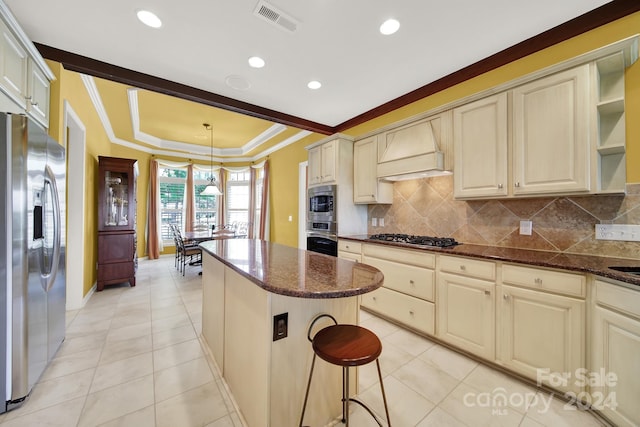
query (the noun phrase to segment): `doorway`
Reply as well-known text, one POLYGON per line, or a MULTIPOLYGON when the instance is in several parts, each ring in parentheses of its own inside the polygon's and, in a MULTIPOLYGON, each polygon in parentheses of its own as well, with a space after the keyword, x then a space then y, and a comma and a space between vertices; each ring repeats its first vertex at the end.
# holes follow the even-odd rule
POLYGON ((84 282, 85 244, 84 240, 85 232, 85 168, 86 146, 86 128, 69 103, 64 101, 64 144, 67 154, 67 225, 74 224, 83 224, 79 227, 73 226, 67 226, 67 240, 66 273, 67 283, 66 310, 75 310, 84 307, 84 282))

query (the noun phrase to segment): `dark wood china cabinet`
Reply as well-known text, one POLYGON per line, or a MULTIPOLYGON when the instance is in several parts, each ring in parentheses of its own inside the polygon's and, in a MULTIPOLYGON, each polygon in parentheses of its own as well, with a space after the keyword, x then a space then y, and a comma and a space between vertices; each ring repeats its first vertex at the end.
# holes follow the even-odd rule
POLYGON ((98 189, 98 268, 97 291, 102 291, 105 285, 128 282, 133 287, 136 283, 135 275, 137 268, 137 261, 136 248, 137 244, 136 227, 136 184, 138 172, 137 160, 121 158, 99 156, 98 189))

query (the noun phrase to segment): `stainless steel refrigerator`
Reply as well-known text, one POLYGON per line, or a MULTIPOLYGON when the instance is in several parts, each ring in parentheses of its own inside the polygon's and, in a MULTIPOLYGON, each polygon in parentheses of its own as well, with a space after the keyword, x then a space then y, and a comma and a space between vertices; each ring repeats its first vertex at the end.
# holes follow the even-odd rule
POLYGON ((61 344, 65 335, 66 276, 65 271, 65 150, 35 122, 23 115, 0 113, 0 193, 4 202, 0 210, 0 318, 5 322, 0 329, 0 366, 5 366, 0 371, 0 412, 4 412, 21 404, 28 395, 61 344))

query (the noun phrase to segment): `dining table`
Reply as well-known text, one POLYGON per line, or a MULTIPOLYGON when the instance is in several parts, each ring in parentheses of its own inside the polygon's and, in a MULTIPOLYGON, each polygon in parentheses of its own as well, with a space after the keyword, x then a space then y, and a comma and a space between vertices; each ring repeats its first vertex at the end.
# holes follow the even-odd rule
MULTIPOLYGON (((218 231, 207 230, 189 231, 183 232, 183 238, 185 242, 194 243, 198 244, 207 241, 229 239, 244 237, 247 235, 242 235, 238 234, 233 230, 226 229, 222 229, 218 231)), ((201 265, 201 260, 189 264, 191 265, 201 265)), ((202 270, 197 274, 202 275, 202 270)))
POLYGON ((204 230, 194 231, 188 231, 183 233, 183 237, 185 241, 200 243, 205 241, 214 240, 243 237, 247 237, 244 235, 240 235, 235 232, 236 231, 223 229, 219 231, 204 230))

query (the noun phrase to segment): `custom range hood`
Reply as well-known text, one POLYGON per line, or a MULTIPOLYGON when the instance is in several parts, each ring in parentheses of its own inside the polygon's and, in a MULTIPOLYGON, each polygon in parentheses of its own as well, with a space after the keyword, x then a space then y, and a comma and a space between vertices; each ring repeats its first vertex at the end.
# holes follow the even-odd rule
POLYGON ((383 134, 378 141, 378 151, 377 178, 389 181, 395 181, 421 178, 425 177, 452 174, 444 169, 444 154, 439 148, 431 121, 423 121, 383 134))

